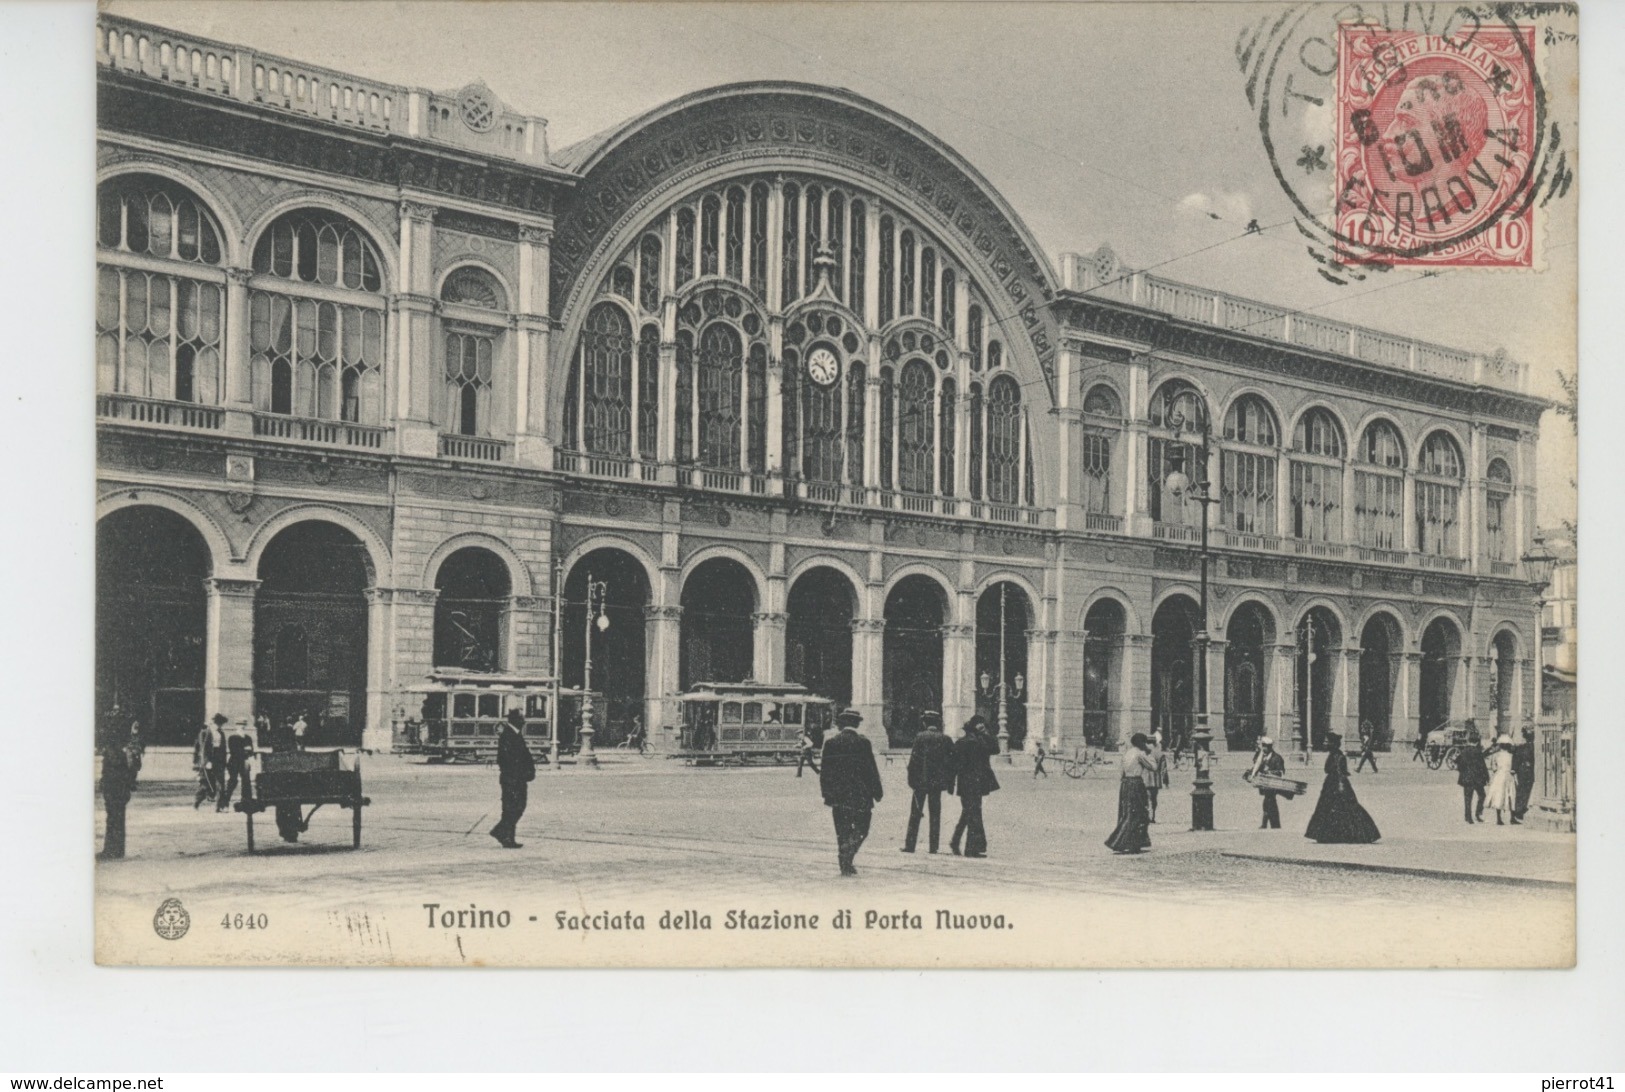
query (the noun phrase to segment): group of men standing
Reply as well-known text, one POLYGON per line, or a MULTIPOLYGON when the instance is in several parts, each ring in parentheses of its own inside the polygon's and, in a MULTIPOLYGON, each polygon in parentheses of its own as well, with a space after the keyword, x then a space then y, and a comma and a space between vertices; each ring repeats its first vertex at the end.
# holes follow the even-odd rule
POLYGON ((1483 822, 1486 804, 1495 812, 1497 825, 1522 824, 1528 809, 1535 773, 1534 734, 1533 729, 1525 728, 1522 733, 1522 742, 1514 745, 1509 735, 1501 735, 1487 747, 1483 747, 1477 730, 1470 730, 1456 757, 1457 781, 1463 796, 1464 820, 1470 824, 1483 822))
MULTIPOLYGON (((922 818, 929 817, 928 844, 931 854, 939 851, 941 827, 941 799, 943 792, 959 795, 962 812, 949 842, 953 854, 979 858, 987 856, 987 840, 981 807, 984 797, 1000 788, 989 761, 1000 750, 981 715, 971 717, 958 741, 944 735, 941 714, 929 710, 921 715, 922 729, 915 737, 908 762, 908 781, 912 796, 903 852, 916 852, 922 818)), ((883 799, 883 789, 871 741, 859 732, 863 716, 850 708, 837 715, 838 733, 823 744, 820 786, 825 804, 831 809, 837 840, 837 854, 841 876, 856 876, 855 856, 870 832, 873 807, 883 799)))

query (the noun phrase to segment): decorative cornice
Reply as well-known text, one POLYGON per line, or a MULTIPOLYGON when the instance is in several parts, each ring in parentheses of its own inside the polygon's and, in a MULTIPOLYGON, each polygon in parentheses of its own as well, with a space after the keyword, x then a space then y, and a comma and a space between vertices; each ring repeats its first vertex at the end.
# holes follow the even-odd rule
POLYGON ((432 225, 438 212, 436 207, 419 202, 408 200, 402 200, 399 205, 401 217, 423 225, 432 225))
POLYGON ((553 229, 537 227, 530 225, 521 225, 518 230, 518 238, 520 242, 539 246, 550 247, 555 234, 553 229))
POLYGON ((205 589, 214 594, 226 597, 253 598, 262 582, 256 579, 211 577, 204 580, 205 589))

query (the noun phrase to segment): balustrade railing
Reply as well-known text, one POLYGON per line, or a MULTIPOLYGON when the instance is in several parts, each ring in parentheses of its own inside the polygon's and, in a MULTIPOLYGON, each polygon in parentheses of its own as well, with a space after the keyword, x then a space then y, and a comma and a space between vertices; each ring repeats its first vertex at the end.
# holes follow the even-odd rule
POLYGON ((1406 551, 1364 546, 1356 546, 1356 555, 1359 560, 1372 561, 1386 564, 1403 565, 1408 563, 1410 556, 1406 551))
POLYGON ((1516 572, 1516 562, 1493 560, 1490 563, 1492 575, 1503 576, 1513 576, 1516 572))
POLYGON ((382 427, 361 425, 348 422, 320 420, 257 412, 254 416, 254 434, 258 437, 319 445, 381 450, 388 430, 382 427))
POLYGON ((442 457, 453 459, 492 462, 508 461, 510 444, 501 440, 455 434, 441 434, 439 442, 439 452, 442 457))
POLYGON ((1219 544, 1235 548, 1253 550, 1280 551, 1282 541, 1279 536, 1244 532, 1223 529, 1219 531, 1219 544))
POLYGON ((1345 544, 1329 542, 1319 540, 1297 539, 1292 539, 1293 551, 1299 555, 1330 558, 1346 558, 1348 549, 1345 544))
POLYGON ((1124 521, 1122 517, 1103 513, 1087 512, 1085 516, 1085 530, 1109 533, 1121 533, 1124 526, 1124 521))
POLYGON ((97 413, 99 417, 137 423, 201 430, 220 430, 224 423, 224 411, 222 407, 199 405, 194 403, 152 399, 135 396, 103 393, 97 395, 97 413))
POLYGON ((1465 571, 1467 567, 1467 562, 1464 558, 1427 554, 1419 554, 1420 562, 1423 567, 1438 570, 1457 572, 1465 571))
POLYGON ((1191 543, 1200 543, 1200 528, 1158 521, 1153 524, 1153 537, 1163 541, 1191 543))

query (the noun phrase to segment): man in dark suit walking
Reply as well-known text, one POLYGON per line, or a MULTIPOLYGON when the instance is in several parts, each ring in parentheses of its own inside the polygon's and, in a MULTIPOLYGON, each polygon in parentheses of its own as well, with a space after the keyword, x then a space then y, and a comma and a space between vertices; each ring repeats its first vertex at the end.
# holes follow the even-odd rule
POLYGON ((136 780, 139 762, 132 753, 132 748, 127 740, 119 739, 111 733, 104 733, 100 787, 106 811, 106 823, 103 851, 97 856, 104 860, 124 858, 125 852, 126 812, 136 780))
POLYGON ((935 854, 939 848, 942 792, 953 790, 955 778, 954 743, 943 734, 941 714, 934 711, 921 712, 922 730, 914 737, 907 769, 908 782, 912 795, 906 837, 902 852, 915 853, 922 815, 929 811, 929 852, 935 854))
POLYGON ((831 808, 836 833, 840 871, 842 876, 856 876, 855 856, 869 832, 873 806, 883 798, 883 789, 871 742, 857 731, 863 717, 856 710, 846 709, 836 716, 839 733, 824 743, 820 773, 821 790, 825 804, 831 808))
POLYGON ((1474 729, 1468 731, 1467 736, 1457 755, 1458 785, 1462 788, 1465 822, 1472 823, 1482 821, 1489 775, 1478 732, 1474 729))
POLYGON ((519 709, 509 711, 499 734, 497 757, 502 808, 500 820, 488 833, 505 848, 514 849, 523 847, 515 839, 517 823, 526 809, 528 798, 528 785, 535 777, 535 763, 522 734, 524 715, 519 709))
POLYGON ((1526 726, 1522 731, 1522 742, 1513 748, 1513 772, 1516 779, 1516 791, 1512 822, 1516 824, 1522 823, 1528 810, 1535 776, 1535 761, 1534 730, 1526 726))
POLYGON ((965 734, 954 743, 956 778, 955 790, 961 801, 961 815, 950 842, 950 848, 955 855, 961 855, 961 838, 965 839, 963 856, 978 858, 986 857, 987 842, 982 812, 983 797, 999 789, 999 785, 990 766, 990 757, 999 751, 998 742, 988 734, 985 719, 976 714, 965 724, 965 734))

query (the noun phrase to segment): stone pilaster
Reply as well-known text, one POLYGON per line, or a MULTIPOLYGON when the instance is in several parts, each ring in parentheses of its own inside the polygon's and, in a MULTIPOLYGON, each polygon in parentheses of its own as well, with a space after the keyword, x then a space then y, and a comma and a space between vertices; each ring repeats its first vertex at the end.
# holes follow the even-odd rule
POLYGON ((255 601, 260 580, 230 577, 212 577, 204 581, 207 612, 204 699, 206 717, 219 711, 233 721, 254 716, 253 664, 255 601))

